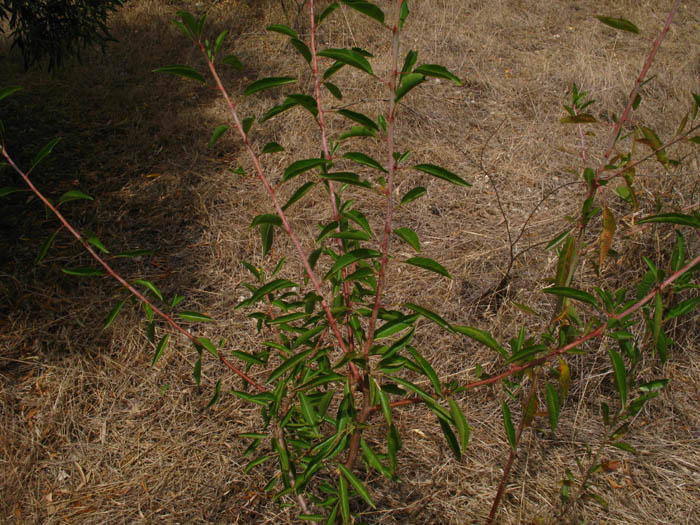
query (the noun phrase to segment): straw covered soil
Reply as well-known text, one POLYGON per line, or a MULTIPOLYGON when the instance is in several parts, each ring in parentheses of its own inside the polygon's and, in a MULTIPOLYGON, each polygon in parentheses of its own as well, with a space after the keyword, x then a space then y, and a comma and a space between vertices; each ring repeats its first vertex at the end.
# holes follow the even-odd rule
MULTIPOLYGON (((408 170, 397 175, 397 197, 420 182, 429 193, 395 214, 394 227, 412 227, 420 236, 424 255, 441 261, 453 278, 390 263, 387 304, 417 303, 440 313, 448 321, 488 330, 505 343, 524 325, 533 336, 548 323, 555 303, 541 291, 556 272, 556 254, 543 248, 579 212, 584 191, 580 139, 575 126, 559 124, 574 81, 597 101, 589 108, 600 123, 584 127, 588 165, 595 166, 605 146, 614 115, 619 113, 672 3, 644 0, 518 1, 412 0, 401 50, 419 49, 419 63, 440 63, 464 80, 461 87, 433 79, 407 96, 398 116, 397 150, 412 150, 411 161, 443 165, 473 184, 465 189, 408 170), (595 14, 631 18, 641 34, 623 33, 598 23, 595 14), (516 258, 502 291, 493 293, 510 262, 509 228, 516 258)), ((40 246, 58 225, 28 192, 1 199, 0 228, 0 521, 4 523, 296 523, 297 510, 278 506, 262 488, 276 471, 272 462, 244 474, 246 441, 237 436, 260 428, 260 410, 226 393, 242 383, 212 358, 204 363, 200 387, 191 378, 196 354, 185 339, 173 334, 168 350, 155 367, 142 311, 129 304, 106 331, 104 319, 125 293, 109 278, 75 278, 60 269, 90 265, 90 258, 62 231, 41 265, 33 264, 40 246), (224 395, 212 409, 205 409, 220 378, 224 395)), ((312 93, 311 76, 284 36, 264 32, 271 23, 287 23, 308 35, 308 22, 292 0, 130 0, 109 21, 117 42, 55 72, 23 71, 19 54, 2 43, 1 84, 26 87, 0 105, 8 150, 23 168, 51 137, 64 137, 32 176, 39 188, 55 200, 67 190, 80 189, 96 198, 61 206, 80 231, 93 231, 112 252, 151 248, 153 256, 111 260, 127 278, 154 281, 167 297, 186 295, 181 308, 209 313, 217 322, 192 328, 231 350, 257 351, 261 346, 252 323, 235 305, 249 293, 241 283, 251 281, 242 260, 271 271, 281 255, 289 258, 282 275, 296 280, 302 276, 290 242, 278 234, 271 257, 263 261, 258 230, 249 226, 255 215, 274 211, 258 180, 230 172, 239 165, 252 174, 251 163, 232 132, 207 149, 212 130, 229 118, 215 90, 151 70, 167 64, 191 64, 204 70, 201 58, 170 21, 179 8, 208 14, 210 36, 229 29, 227 45, 247 66, 241 71, 225 70, 224 79, 233 94, 258 78, 300 73, 299 90, 312 93)), ((638 415, 625 439, 639 454, 606 448, 600 458, 607 468, 593 476, 594 489, 609 505, 587 499, 573 510, 561 504, 560 491, 567 468, 578 477, 577 459, 586 469, 604 434, 600 404, 616 400, 606 340, 587 345, 585 354, 568 357, 573 383, 555 435, 542 415, 525 432, 496 522, 501 523, 700 523, 700 356, 698 315, 690 315, 667 328, 674 342, 665 365, 644 345, 640 377, 671 379, 671 384, 638 415)), ((431 412, 418 405, 395 411, 403 439, 398 484, 368 478, 377 510, 354 503, 367 524, 481 524, 488 514, 509 452, 499 407, 503 389, 491 387, 458 395, 471 427, 471 444, 460 461, 454 459, 431 412)), ((632 285, 646 270, 643 255, 665 267, 674 236, 672 229, 635 225, 635 219, 656 210, 691 212, 699 202, 697 150, 685 143, 668 150, 683 163, 667 170, 653 162, 637 169, 638 211, 623 203, 610 186, 603 192, 618 221, 618 232, 600 278, 593 267, 598 217, 575 286, 587 290, 632 285)), ((700 13, 694 1, 684 0, 652 67, 635 119, 671 138, 700 88, 700 13)), ((426 321, 419 325, 416 342, 443 379, 472 382, 477 364, 490 373, 502 370, 493 352, 466 338, 454 338, 426 321)), ((276 140, 286 151, 264 157, 264 168, 275 184, 291 161, 319 155, 319 131, 308 113, 299 107, 253 128, 255 148, 276 140)), ((380 78, 388 75, 391 51, 388 32, 345 6, 320 27, 321 47, 365 47, 380 78)), ((341 103, 329 96, 323 103, 375 115, 386 108, 386 89, 347 66, 334 78, 345 94, 341 103)), ((319 221, 330 219, 327 196, 319 187, 290 209, 290 220, 309 249, 319 221)), ((241 115, 261 115, 292 91, 278 88, 244 101, 241 115)), ((382 199, 357 190, 356 199, 377 233, 382 231, 382 199)), ((384 160, 381 141, 355 139, 358 148, 384 160)), ((338 133, 348 122, 331 113, 326 117, 329 133, 338 133)), ((7 169, 0 173, 0 186, 20 186, 21 180, 7 169)), ((700 252, 697 234, 685 228, 689 254, 700 252)), ((399 260, 413 254, 397 238, 390 247, 399 260)), ((380 444, 384 432, 378 420, 366 438, 380 444)), ((282 202, 295 189, 281 185, 282 202)), ((389 0, 376 1, 388 12, 389 0)))

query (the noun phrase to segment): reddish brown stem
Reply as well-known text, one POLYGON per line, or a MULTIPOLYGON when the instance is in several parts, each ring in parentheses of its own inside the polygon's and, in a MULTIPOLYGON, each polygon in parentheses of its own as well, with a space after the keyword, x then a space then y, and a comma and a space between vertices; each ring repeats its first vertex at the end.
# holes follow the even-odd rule
MULTIPOLYGON (((20 176, 30 188, 33 193, 47 206, 63 225, 83 246, 98 263, 116 280, 141 302, 149 305, 152 310, 175 330, 183 334, 199 347, 203 346, 196 337, 187 330, 182 327, 170 316, 158 308, 147 298, 137 290, 122 277, 86 243, 82 236, 68 221, 60 212, 34 185, 28 175, 16 165, 4 146, 2 144, 2 154, 10 165, 20 176)), ((231 363, 219 352, 219 358, 223 364, 259 391, 264 392, 265 388, 231 363)))

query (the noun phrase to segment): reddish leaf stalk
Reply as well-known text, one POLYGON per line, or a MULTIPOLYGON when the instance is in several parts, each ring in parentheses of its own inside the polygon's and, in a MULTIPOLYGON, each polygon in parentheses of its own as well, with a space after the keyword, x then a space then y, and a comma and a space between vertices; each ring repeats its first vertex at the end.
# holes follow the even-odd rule
MULTIPOLYGON (((123 278, 86 242, 82 236, 68 221, 60 212, 36 187, 25 172, 16 165, 3 144, 2 154, 11 166, 21 177, 30 188, 33 193, 47 206, 63 225, 83 246, 94 259, 116 280, 141 302, 146 304, 160 317, 175 330, 181 333, 201 348, 201 344, 195 336, 181 326, 170 316, 161 310, 123 278)), ((259 391, 264 392, 265 388, 231 363, 219 352, 219 359, 223 364, 259 391)))

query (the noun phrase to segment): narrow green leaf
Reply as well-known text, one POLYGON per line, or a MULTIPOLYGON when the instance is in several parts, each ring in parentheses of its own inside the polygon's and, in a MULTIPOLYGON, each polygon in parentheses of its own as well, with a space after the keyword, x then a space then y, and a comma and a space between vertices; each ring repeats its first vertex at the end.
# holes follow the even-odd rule
POLYGON ((192 311, 182 311, 177 314, 180 318, 187 321, 196 322, 212 322, 213 320, 212 318, 204 314, 198 312, 192 311))
POLYGON ((444 436, 448 444, 452 450, 457 460, 461 460, 461 452, 458 440, 457 439, 449 424, 442 419, 437 419, 440 425, 444 436))
POLYGON ((20 87, 22 86, 7 86, 9 87, 1 88, 0 91, 0 101, 18 91, 24 88, 20 87))
POLYGON ((292 38, 290 42, 297 50, 307 63, 311 63, 312 57, 311 51, 308 47, 304 42, 297 38, 292 38))
POLYGON ((14 193, 19 192, 28 191, 19 188, 13 187, 4 187, 0 188, 0 198, 3 197, 7 196, 14 193))
POLYGON ((365 0, 341 0, 341 2, 351 8, 356 10, 369 17, 372 18, 382 24, 384 23, 384 14, 382 10, 377 6, 365 0))
POLYGON ((389 479, 393 479, 395 477, 387 467, 383 465, 378 457, 367 443, 365 439, 361 438, 361 446, 363 453, 363 455, 367 462, 373 467, 380 473, 389 479))
POLYGON ((309 170, 329 163, 329 161, 323 158, 313 158, 309 159, 304 159, 294 162, 288 166, 283 175, 283 181, 287 181, 296 176, 309 170))
POLYGON ((359 152, 348 152, 343 155, 343 158, 347 158, 361 164, 374 168, 378 170, 386 173, 387 171, 379 162, 367 155, 363 153, 359 152))
POLYGON ((640 391, 645 392, 656 392, 666 387, 670 380, 671 379, 656 379, 658 380, 653 380, 640 385, 639 387, 640 391))
POLYGON ((220 33, 215 42, 214 49, 213 47, 212 59, 217 55, 228 33, 228 32, 229 31, 225 30, 220 33))
POLYGON ((136 284, 142 285, 152 292, 157 298, 163 301, 163 297, 161 293, 155 285, 151 281, 140 279, 138 279, 133 282, 136 284))
POLYGON ((379 399, 383 414, 386 421, 388 425, 392 425, 392 413, 390 403, 388 398, 386 394, 378 384, 375 379, 371 379, 377 384, 377 396, 379 399))
POLYGON ((425 81, 425 77, 423 74, 415 73, 410 73, 402 75, 400 84, 396 90, 394 103, 398 102, 411 90, 425 81))
POLYGON ((203 347, 215 357, 217 358, 219 357, 218 353, 218 349, 216 347, 208 338, 204 337, 198 337, 197 340, 203 347))
POLYGON ((374 76, 372 68, 370 64, 363 55, 351 49, 338 49, 331 48, 318 52, 318 56, 322 56, 330 58, 347 65, 354 67, 371 75, 374 76))
POLYGON ((638 27, 628 20, 622 18, 618 18, 603 16, 596 15, 595 17, 604 24, 617 29, 639 34, 639 30, 638 27))
POLYGON ((365 127, 379 131, 379 127, 372 119, 361 113, 345 109, 337 110, 337 113, 349 119, 350 120, 358 123, 365 127))
POLYGON ((440 419, 448 423, 453 423, 452 419, 447 411, 438 404, 437 401, 424 390, 420 388, 411 382, 398 377, 393 377, 394 381, 402 385, 417 394, 436 415, 440 419))
POLYGON ((401 205, 404 205, 428 193, 425 187, 416 187, 411 190, 404 195, 401 200, 401 205))
POLYGON ((243 69, 243 64, 239 58, 234 55, 228 55, 221 61, 224 63, 233 67, 239 71, 243 69))
POLYGON ((410 309, 428 319, 434 322, 446 330, 452 331, 452 328, 447 321, 437 314, 426 308, 408 302, 403 304, 405 307, 410 309))
POLYGON ((160 72, 174 75, 182 77, 191 79, 202 83, 206 83, 205 78, 201 74, 191 67, 186 65, 171 65, 152 70, 155 72, 160 72))
POLYGON ((263 463, 272 457, 272 455, 266 455, 255 459, 251 461, 245 466, 244 471, 247 474, 254 468, 259 465, 263 463))
POLYGON ((342 93, 338 87, 334 84, 330 82, 324 82, 323 84, 328 90, 336 99, 341 100, 343 99, 342 93))
POLYGON ((447 270, 441 265, 432 259, 423 257, 413 257, 403 262, 409 264, 426 269, 442 275, 446 277, 451 279, 451 276, 447 270))
POLYGON ((700 297, 695 297, 690 299, 685 300, 679 303, 669 310, 666 316, 666 320, 671 319, 688 314, 697 307, 700 303, 700 297))
POLYGON ((509 355, 507 351, 487 332, 473 327, 457 325, 451 325, 454 330, 475 340, 497 352, 503 357, 507 359, 509 355))
POLYGON ((235 307, 235 310, 245 306, 254 304, 265 296, 278 290, 285 288, 291 288, 296 286, 295 282, 285 279, 276 279, 257 289, 250 298, 244 300, 235 307))
POLYGON ((637 455, 638 451, 633 447, 627 443, 621 441, 611 442, 611 446, 615 447, 621 450, 637 455))
POLYGON ((274 226, 268 223, 266 224, 261 224, 260 229, 262 249, 262 257, 265 258, 267 254, 268 254, 272 247, 274 236, 274 226))
POLYGON ((157 346, 151 366, 153 367, 158 361, 160 359, 166 348, 171 334, 165 334, 160 340, 157 346))
POLYGON ((37 265, 41 263, 46 255, 48 250, 58 234, 59 230, 56 230, 43 242, 36 257, 35 262, 37 265))
POLYGON ((260 154, 274 153, 284 151, 284 149, 281 145, 276 142, 268 142, 263 148, 260 154))
POLYGON ((616 386, 621 400, 622 407, 625 407, 627 402, 627 382, 625 365, 622 358, 619 353, 612 349, 608 349, 608 350, 613 366, 616 386))
POLYGON ((282 220, 277 214, 273 213, 267 214, 262 214, 255 217, 251 223, 250 228, 263 224, 269 224, 280 227, 282 226, 282 220))
POLYGON ((257 92, 273 88, 284 85, 292 84, 297 82, 297 77, 268 77, 256 81, 249 85, 244 91, 244 96, 249 96, 257 92))
POLYGON ((316 16, 316 21, 315 21, 317 25, 319 24, 334 11, 340 6, 337 2, 332 2, 322 13, 316 16))
POLYGON ((345 140, 349 138, 360 137, 372 137, 376 136, 376 132, 373 129, 362 126, 352 126, 350 130, 342 133, 338 137, 338 142, 345 140))
POLYGON ((126 301, 126 299, 123 299, 116 304, 113 308, 108 315, 104 325, 103 329, 107 329, 113 322, 116 318, 126 301))
POLYGON ((219 139, 229 128, 229 126, 225 125, 219 125, 214 131, 210 140, 208 144, 208 148, 214 145, 219 139))
POLYGON ((415 169, 427 173, 437 178, 443 179, 454 184, 468 187, 472 185, 455 174, 441 167, 430 164, 420 164, 412 167, 415 169))
POLYGON ((407 2, 407 0, 403 0, 401 6, 400 5, 399 22, 399 30, 402 30, 405 21, 409 14, 409 10, 407 2))
POLYGON ((271 373, 267 380, 268 384, 272 383, 286 372, 295 366, 301 361, 308 355, 316 349, 310 348, 292 356, 293 357, 288 358, 271 373))
POLYGON ((407 349, 411 355, 414 359, 419 365, 432 384, 435 391, 439 396, 444 397, 441 384, 439 379, 436 373, 432 367, 427 360, 420 355, 416 349, 411 346, 408 346, 407 349))
POLYGON ((546 387, 546 399, 548 411, 550 426, 554 433, 558 424, 560 408, 559 401, 559 395, 554 385, 548 383, 546 387))
POLYGON ((295 30, 288 26, 283 24, 272 24, 265 29, 268 31, 275 32, 289 36, 293 38, 298 38, 298 34, 295 30))
POLYGON ((512 450, 516 451, 516 433, 512 422, 511 413, 509 408, 505 401, 502 401, 501 405, 506 433, 507 438, 512 450))
POLYGON ((574 288, 559 286, 554 286, 541 290, 545 293, 574 299, 591 305, 596 308, 600 308, 597 299, 591 294, 574 288))
POLYGON ((469 441, 470 431, 465 416, 457 403, 452 399, 448 397, 448 402, 450 406, 450 413, 457 429, 459 434, 461 449, 466 450, 469 441))
POLYGON ((152 250, 144 249, 136 249, 138 250, 133 250, 122 252, 113 256, 115 258, 132 258, 146 256, 154 254, 152 250))
POLYGON ((408 74, 414 67, 417 60, 418 54, 415 50, 410 50, 407 54, 405 58, 401 72, 403 74, 408 74))
POLYGON ((361 260, 380 257, 382 255, 379 251, 372 249, 360 248, 349 252, 340 257, 335 263, 329 272, 326 274, 325 279, 327 279, 332 275, 341 270, 349 265, 361 260))
POLYGON ((96 247, 104 254, 109 254, 109 252, 103 244, 96 236, 91 234, 92 235, 86 236, 86 241, 87 243, 96 247))
POLYGON ((690 226, 696 228, 700 228, 700 221, 694 216, 676 213, 662 213, 643 218, 637 221, 637 223, 666 223, 690 226))
POLYGON ((405 227, 401 228, 394 229, 394 233, 400 237, 403 240, 412 246, 415 251, 419 253, 421 252, 420 243, 417 235, 414 230, 405 227))
POLYGON ((368 181, 361 179, 359 175, 355 173, 347 172, 333 172, 320 175, 321 179, 339 182, 345 184, 366 188, 371 189, 372 185, 368 181))
POLYGON ((90 196, 81 191, 77 190, 69 190, 62 195, 59 200, 58 204, 59 206, 67 202, 78 200, 95 200, 90 196))
POLYGON ((444 67, 439 65, 433 64, 424 64, 414 69, 413 73, 418 73, 427 76, 439 78, 443 78, 449 80, 455 84, 461 87, 462 83, 459 78, 450 72, 444 67))
POLYGON ((350 483, 360 496, 374 509, 376 509, 376 506, 371 497, 369 493, 364 485, 346 466, 341 463, 337 463, 337 466, 344 476, 350 483))
POLYGON ((193 369, 193 378, 195 382, 195 384, 199 386, 201 381, 201 372, 202 360, 201 355, 196 362, 193 369))
POLYGON ((69 275, 78 276, 99 276, 104 275, 102 271, 98 269, 86 267, 79 268, 62 268, 63 272, 69 275))
POLYGON ((339 500, 341 509, 341 513, 344 525, 350 525, 349 496, 347 482, 341 471, 338 472, 339 482, 339 500))

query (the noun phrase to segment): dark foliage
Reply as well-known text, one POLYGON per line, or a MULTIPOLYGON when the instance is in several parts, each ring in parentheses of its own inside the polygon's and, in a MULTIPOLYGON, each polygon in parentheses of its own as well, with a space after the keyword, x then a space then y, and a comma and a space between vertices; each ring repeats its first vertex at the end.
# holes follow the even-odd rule
POLYGON ((108 15, 122 5, 125 0, 0 0, 0 22, 9 22, 9 29, 14 44, 22 51, 25 69, 48 60, 48 69, 52 70, 61 65, 64 57, 72 55, 80 58, 80 51, 88 46, 99 45, 103 50, 106 43, 114 40, 108 31, 107 20, 108 15))

